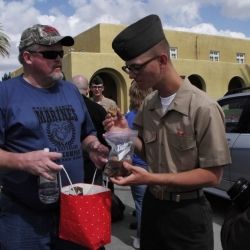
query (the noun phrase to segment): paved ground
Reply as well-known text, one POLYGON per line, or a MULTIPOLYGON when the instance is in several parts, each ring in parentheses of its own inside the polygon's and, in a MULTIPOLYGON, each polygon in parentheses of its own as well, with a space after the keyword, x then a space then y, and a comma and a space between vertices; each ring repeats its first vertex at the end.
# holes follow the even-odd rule
MULTIPOLYGON (((134 209, 134 205, 133 201, 129 187, 121 187, 115 186, 115 192, 120 198, 126 206, 125 212, 125 216, 123 220, 112 224, 112 236, 111 243, 106 246, 106 250, 133 250, 132 243, 132 237, 134 237, 136 232, 135 230, 130 230, 128 225, 136 219, 132 216, 132 212, 134 209)), ((214 250, 222 250, 220 240, 220 232, 221 224, 223 220, 223 211, 224 209, 222 204, 217 200, 212 202, 216 203, 220 207, 217 210, 217 206, 213 206, 214 210, 214 240, 215 238, 214 250)))
POLYGON ((132 214, 134 207, 133 198, 132 200, 131 192, 129 187, 119 187, 115 186, 115 192, 124 203, 126 206, 124 213, 124 215, 125 215, 123 220, 118 222, 112 223, 112 237, 110 245, 106 245, 106 250, 127 250, 134 249, 132 246, 132 241, 133 241, 132 237, 134 237, 136 233, 136 230, 131 230, 129 229, 129 225, 130 223, 135 221, 135 218, 132 214))

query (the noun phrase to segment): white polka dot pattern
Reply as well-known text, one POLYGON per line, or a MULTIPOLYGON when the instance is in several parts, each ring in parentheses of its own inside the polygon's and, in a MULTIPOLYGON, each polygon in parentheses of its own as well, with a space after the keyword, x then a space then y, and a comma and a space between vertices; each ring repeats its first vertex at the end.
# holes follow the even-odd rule
POLYGON ((63 187, 62 189, 60 201, 60 219, 59 234, 60 238, 71 241, 94 250, 106 244, 110 243, 111 239, 111 193, 109 189, 101 186, 86 184, 74 184, 73 186, 75 186, 83 188, 83 194, 87 190, 88 194, 80 195, 73 195, 70 190, 71 186, 63 187))

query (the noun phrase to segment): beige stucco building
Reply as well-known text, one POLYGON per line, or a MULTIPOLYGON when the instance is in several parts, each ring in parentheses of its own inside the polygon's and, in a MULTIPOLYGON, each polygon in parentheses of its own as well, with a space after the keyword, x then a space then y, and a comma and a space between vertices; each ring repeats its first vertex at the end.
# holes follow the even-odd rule
MULTIPOLYGON (((185 76, 189 78, 193 84, 207 92, 212 98, 216 99, 222 96, 229 89, 243 87, 250 85, 250 40, 208 35, 170 30, 166 30, 165 33, 171 47, 170 53, 174 64, 179 74, 184 77, 185 76)), ((128 91, 131 81, 126 73, 121 70, 124 63, 113 51, 111 46, 113 38, 126 27, 122 25, 103 24, 99 24, 81 33, 75 37, 75 45, 70 48, 66 48, 65 55, 63 59, 63 70, 67 79, 71 80, 73 75, 82 74, 90 80, 94 75, 98 74, 103 78, 105 87, 104 95, 115 100, 123 111, 127 111, 129 104, 128 95, 128 91)), ((14 74, 21 73, 19 68, 14 74)))

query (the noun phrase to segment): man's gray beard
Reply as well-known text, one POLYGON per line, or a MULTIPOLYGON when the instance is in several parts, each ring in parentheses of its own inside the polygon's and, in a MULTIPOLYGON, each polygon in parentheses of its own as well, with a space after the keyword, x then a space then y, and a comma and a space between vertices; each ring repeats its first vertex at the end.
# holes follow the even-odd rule
POLYGON ((62 80, 63 78, 64 77, 62 72, 58 72, 58 73, 53 74, 51 78, 54 82, 55 81, 62 80))

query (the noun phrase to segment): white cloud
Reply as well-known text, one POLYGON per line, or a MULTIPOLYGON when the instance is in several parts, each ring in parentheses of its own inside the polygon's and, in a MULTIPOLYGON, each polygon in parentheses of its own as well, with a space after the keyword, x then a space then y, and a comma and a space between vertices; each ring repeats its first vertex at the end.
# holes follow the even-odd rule
POLYGON ((248 0, 189 0, 125 0, 63 0, 59 1, 39 0, 0 0, 0 21, 5 31, 11 39, 11 54, 10 58, 1 58, 0 76, 0 80, 4 73, 11 71, 19 66, 17 58, 18 51, 17 48, 20 38, 21 32, 26 28, 37 23, 49 24, 55 27, 64 35, 68 34, 74 36, 98 23, 116 23, 129 24, 148 14, 157 14, 161 17, 164 28, 168 28, 186 31, 243 38, 246 36, 242 33, 229 30, 218 29, 215 25, 214 20, 210 23, 202 19, 200 12, 201 7, 215 5, 220 8, 222 14, 235 20, 239 19, 250 20, 250 1, 248 0), (36 3, 50 4, 51 7, 48 9, 48 13, 41 13, 41 11, 35 8, 36 3), (58 8, 57 2, 63 5, 69 4, 70 13, 62 12, 63 8, 58 8), (55 6, 53 8, 53 2, 55 2, 55 6))
POLYGON ((232 37, 236 38, 240 38, 242 39, 246 38, 245 34, 238 32, 233 32, 229 30, 217 30, 212 24, 208 23, 202 23, 197 25, 196 25, 189 28, 181 27, 169 27, 169 29, 172 29, 180 31, 191 32, 205 34, 215 35, 232 37))
POLYGON ((250 20, 250 14, 249 16, 250 10, 250 1, 248 0, 236 0, 238 1, 232 0, 227 0, 225 1, 221 0, 222 4, 222 14, 226 16, 234 19, 245 20, 250 20))
POLYGON ((200 1, 194 0, 188 0, 190 1, 182 0, 149 0, 146 9, 147 9, 147 13, 154 12, 155 12, 161 16, 161 18, 167 22, 167 24, 172 25, 178 26, 179 25, 191 25, 196 23, 201 20, 200 19, 199 11, 200 5, 200 1))

